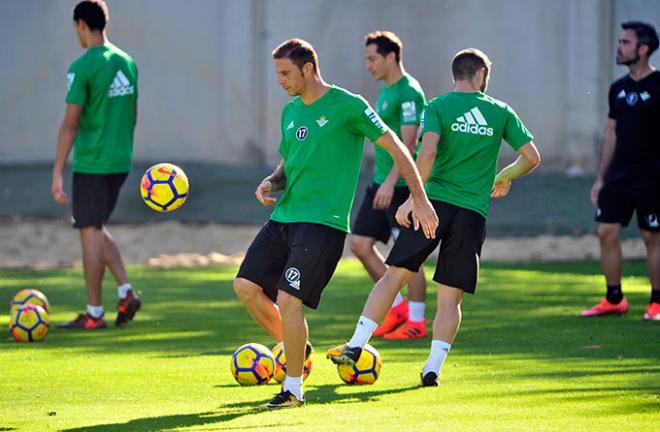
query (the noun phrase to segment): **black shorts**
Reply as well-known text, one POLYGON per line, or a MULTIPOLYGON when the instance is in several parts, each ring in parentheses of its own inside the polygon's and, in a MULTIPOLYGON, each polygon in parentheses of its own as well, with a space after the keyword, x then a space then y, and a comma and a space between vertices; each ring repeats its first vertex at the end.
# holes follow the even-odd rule
POLYGON ((342 255, 346 233, 327 226, 313 223, 281 223, 270 220, 261 229, 251 244, 241 265, 237 277, 246 279, 262 287, 265 293, 273 302, 277 301, 278 290, 282 290, 302 300, 305 305, 313 309, 318 307, 322 292, 330 280, 342 255))
POLYGON ((100 229, 107 223, 114 208, 121 188, 127 177, 128 173, 110 174, 91 174, 74 172, 72 184, 72 224, 74 228, 80 228, 93 227, 100 229))
POLYGON ((660 231, 660 173, 654 172, 647 172, 625 177, 621 177, 610 181, 606 181, 599 193, 598 200, 598 207, 596 211, 595 220, 602 223, 617 223, 627 227, 634 211, 637 215, 637 222, 640 229, 656 232, 660 231))
POLYGON ((373 200, 380 185, 373 183, 367 189, 352 228, 352 234, 374 238, 383 243, 387 243, 391 235, 396 240, 401 227, 397 222, 395 217, 397 209, 409 198, 409 190, 407 186, 395 187, 391 203, 387 209, 373 209, 373 200))
POLYGON ((426 259, 436 248, 441 241, 441 246, 433 280, 441 284, 461 289, 466 292, 475 293, 479 272, 479 259, 483 242, 485 238, 485 227, 486 219, 474 211, 443 202, 432 200, 431 202, 439 219, 439 223, 435 239, 427 239, 420 228, 417 232, 412 228, 403 228, 386 261, 387 264, 408 269, 413 272, 417 272, 426 259))

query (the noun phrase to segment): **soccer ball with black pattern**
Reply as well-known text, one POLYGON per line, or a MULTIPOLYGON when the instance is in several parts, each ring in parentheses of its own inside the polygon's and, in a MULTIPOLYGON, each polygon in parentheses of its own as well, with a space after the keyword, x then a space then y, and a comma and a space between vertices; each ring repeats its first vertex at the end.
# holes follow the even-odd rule
POLYGON ((345 383, 353 385, 354 384, 358 385, 373 384, 379 378, 382 365, 382 360, 377 350, 370 345, 367 344, 362 350, 360 357, 354 366, 343 364, 337 366, 339 376, 345 383))
POLYGON ((159 212, 170 212, 182 206, 189 194, 189 184, 188 179, 184 171, 179 167, 170 163, 159 163, 147 169, 141 180, 140 187, 141 195, 147 206, 159 212))
MULTIPOLYGON (((286 357, 282 348, 281 344, 278 344, 273 347, 272 352, 275 362, 276 367, 273 379, 279 383, 283 382, 286 375, 286 357)), ((304 363, 303 368, 303 381, 307 379, 307 378, 311 372, 312 366, 312 358, 307 358, 304 363)))
POLYGON ((230 367, 232 374, 238 383, 242 385, 264 385, 268 383, 273 376, 275 371, 275 360, 270 350, 263 345, 256 343, 248 343, 238 348, 232 356, 230 367))
POLYGON ((25 304, 27 305, 16 307, 10 317, 10 321, 9 325, 11 334, 16 341, 23 342, 34 342, 43 340, 47 334, 49 326, 48 319, 48 314, 41 306, 33 304, 25 304))
POLYGON ((16 294, 10 303, 10 313, 13 315, 14 310, 19 307, 24 306, 28 304, 33 304, 41 306, 47 313, 50 313, 50 307, 49 302, 47 298, 41 291, 34 289, 23 289, 16 294))

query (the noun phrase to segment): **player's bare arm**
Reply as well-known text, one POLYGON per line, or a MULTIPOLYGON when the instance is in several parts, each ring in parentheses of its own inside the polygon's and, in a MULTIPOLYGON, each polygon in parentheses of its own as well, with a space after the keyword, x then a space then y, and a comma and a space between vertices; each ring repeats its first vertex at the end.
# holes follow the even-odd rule
POLYGON ((62 173, 77 134, 79 122, 82 112, 82 107, 74 104, 67 104, 64 118, 58 133, 58 141, 55 160, 53 170, 51 190, 54 200, 62 205, 68 203, 68 197, 64 191, 63 182, 63 177, 62 173))
MULTIPOLYGON (((416 161, 416 165, 421 177, 423 185, 427 182, 432 170, 436 156, 438 144, 440 140, 440 135, 434 132, 427 132, 423 134, 421 146, 416 161)), ((413 204, 410 198, 398 208, 396 215, 397 222, 403 226, 408 227, 410 226, 410 217, 413 211, 413 204)))
POLYGON ((424 190, 422 180, 416 167, 412 157, 403 144, 393 132, 389 130, 375 142, 389 152, 398 167, 401 174, 408 185, 411 195, 413 211, 413 222, 415 230, 421 227, 424 233, 427 238, 435 238, 435 234, 438 224, 438 218, 424 190))
POLYGON ((284 162, 282 159, 272 174, 262 180, 255 192, 256 199, 265 206, 273 205, 278 199, 270 196, 270 193, 279 191, 284 189, 286 184, 286 178, 284 174, 284 162))
POLYGON ((597 205, 598 195, 603 185, 603 178, 611 162, 614 155, 616 140, 616 120, 610 118, 604 132, 602 143, 602 152, 598 170, 596 180, 591 189, 590 196, 592 204, 595 206, 597 205))
MULTIPOLYGON (((396 164, 393 164, 392 167, 385 180, 380 186, 376 192, 373 202, 373 207, 376 209, 386 209, 390 206, 394 192, 394 189, 400 176, 399 170, 396 164)), ((403 143, 410 153, 411 155, 414 154, 416 148, 418 127, 417 125, 405 125, 401 127, 401 135, 403 143)))
POLYGON ((498 198, 506 196, 510 189, 512 180, 522 176, 530 172, 539 165, 541 159, 538 150, 532 140, 526 144, 520 147, 517 151, 519 155, 515 162, 504 168, 496 175, 491 196, 493 198, 498 198))

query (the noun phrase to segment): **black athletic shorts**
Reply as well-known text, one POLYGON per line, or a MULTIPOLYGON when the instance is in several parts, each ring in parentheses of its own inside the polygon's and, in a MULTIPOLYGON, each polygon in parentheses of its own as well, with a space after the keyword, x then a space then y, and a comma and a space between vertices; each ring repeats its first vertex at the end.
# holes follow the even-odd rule
POLYGON ((95 227, 100 230, 108 221, 116 204, 120 190, 127 177, 128 173, 110 174, 91 174, 74 172, 72 184, 72 224, 74 228, 95 227))
POLYGON ((352 228, 352 234, 374 238, 383 243, 387 243, 391 235, 396 240, 401 228, 397 222, 395 217, 397 209, 409 198, 409 190, 407 186, 395 187, 391 203, 387 209, 373 209, 373 200, 380 185, 373 183, 367 189, 352 228))
POLYGON ((426 259, 436 248, 441 241, 439 256, 433 280, 441 284, 461 289, 469 293, 475 293, 479 271, 479 259, 483 242, 485 238, 485 227, 486 219, 474 211, 443 202, 432 200, 431 202, 439 219, 439 225, 437 229, 435 239, 426 239, 421 228, 417 232, 412 228, 403 228, 386 261, 387 264, 408 269, 413 272, 417 272, 426 259))
POLYGON ((627 227, 634 211, 637 215, 637 222, 640 229, 656 232, 660 231, 660 172, 640 172, 634 175, 622 176, 610 181, 606 180, 598 195, 598 207, 596 211, 595 220, 602 223, 617 223, 627 227))
POLYGON ((278 290, 282 290, 302 300, 305 305, 313 309, 318 307, 322 292, 330 280, 342 255, 346 233, 327 226, 313 223, 281 223, 270 220, 261 229, 251 244, 241 265, 237 277, 246 279, 262 287, 265 293, 273 302, 277 301, 278 290))

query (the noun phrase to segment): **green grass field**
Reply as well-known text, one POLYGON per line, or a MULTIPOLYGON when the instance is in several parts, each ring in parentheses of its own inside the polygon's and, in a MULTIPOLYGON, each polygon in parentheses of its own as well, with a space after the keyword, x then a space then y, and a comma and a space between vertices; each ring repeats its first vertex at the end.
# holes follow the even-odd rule
MULTIPOLYGON (((343 261, 325 294, 320 310, 308 313, 311 339, 316 348, 313 371, 305 384, 308 407, 272 413, 254 409, 278 391, 278 386, 238 387, 229 372, 229 358, 234 349, 246 342, 259 342, 271 347, 274 343, 255 325, 234 295, 231 286, 236 267, 159 270, 136 265, 130 268, 131 279, 143 294, 144 308, 127 328, 92 332, 64 331, 52 328, 44 343, 16 344, 6 332, 0 343, 0 431, 17 430, 51 431, 270 430, 276 431, 355 430, 591 431, 657 430, 660 420, 660 323, 640 320, 649 294, 644 263, 626 263, 624 289, 632 308, 624 317, 579 319, 578 311, 596 301, 603 287, 598 263, 483 265, 478 295, 465 298, 463 326, 444 366, 440 388, 419 388, 418 376, 431 340, 400 342, 371 340, 383 357, 382 377, 373 386, 353 387, 344 385, 322 353, 350 336, 371 284, 357 261, 343 261)), ((7 305, 14 293, 24 287, 36 287, 46 293, 53 307, 52 323, 72 318, 85 303, 81 269, 0 271, 0 305, 7 305)), ((105 293, 108 318, 114 321, 115 288, 108 278, 105 293)), ((427 317, 434 312, 435 289, 430 290, 427 317)), ((9 320, 4 309, 0 323, 5 329, 9 320)))

